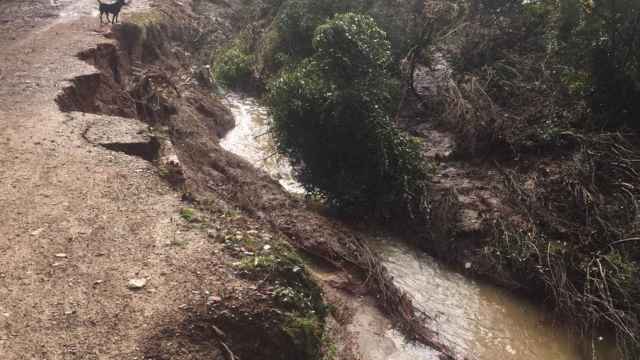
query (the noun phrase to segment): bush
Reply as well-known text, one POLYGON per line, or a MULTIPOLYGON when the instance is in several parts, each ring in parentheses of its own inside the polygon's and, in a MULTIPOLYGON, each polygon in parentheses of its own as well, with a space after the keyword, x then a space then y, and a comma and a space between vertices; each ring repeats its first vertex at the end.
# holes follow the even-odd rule
POLYGON ((225 51, 214 61, 213 68, 213 75, 215 80, 225 87, 246 87, 250 84, 253 77, 253 71, 254 57, 246 52, 238 42, 225 51))
MULTIPOLYGON (((385 38, 391 41, 391 52, 394 65, 398 65, 414 41, 414 28, 423 19, 418 19, 425 4, 422 0, 391 2, 383 0, 284 0, 279 8, 269 29, 264 33, 258 45, 258 70, 263 77, 269 78, 276 74, 282 69, 291 65, 295 65, 314 54, 314 50, 312 42, 316 28, 337 14, 351 12, 366 14, 373 18, 381 29, 386 33, 385 38)), ((398 76, 400 66, 396 66, 393 68, 398 76)))
POLYGON ((361 79, 368 81, 375 81, 372 77, 387 77, 385 73, 391 60, 390 53, 390 43, 386 40, 386 35, 375 23, 371 17, 350 14, 335 17, 336 18, 320 26, 316 29, 313 41, 313 46, 316 52, 316 57, 322 65, 325 72, 337 81, 341 80, 347 83, 361 79))
POLYGON ((637 119, 640 115, 640 105, 637 100, 640 96, 640 2, 636 0, 606 1, 598 1, 585 5, 575 0, 563 0, 560 4, 560 13, 558 39, 564 63, 577 74, 589 74, 584 77, 590 81, 585 92, 597 125, 606 128, 630 127, 636 129, 640 128, 640 123, 637 119))
POLYGON ((421 160, 418 143, 403 134, 393 126, 389 115, 395 106, 389 87, 391 81, 386 69, 390 59, 389 44, 384 34, 370 17, 348 13, 337 16, 316 29, 313 41, 314 55, 294 69, 285 72, 269 86, 269 100, 274 118, 273 129, 281 152, 289 157, 297 170, 299 179, 308 190, 325 198, 330 205, 350 213, 366 211, 385 217, 402 215, 418 220, 418 214, 428 214, 427 189, 427 170, 421 160))
POLYGON ((357 5, 361 0, 286 0, 280 7, 271 27, 262 38, 260 61, 262 66, 261 71, 268 77, 277 73, 283 68, 289 65, 296 64, 314 53, 312 42, 314 31, 317 27, 337 13, 355 10, 361 6, 357 5))

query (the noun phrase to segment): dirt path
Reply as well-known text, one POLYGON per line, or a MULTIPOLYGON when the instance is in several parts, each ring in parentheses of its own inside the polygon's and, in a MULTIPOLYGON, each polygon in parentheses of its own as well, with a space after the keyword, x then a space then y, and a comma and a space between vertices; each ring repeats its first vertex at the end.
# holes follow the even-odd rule
MULTIPOLYGON (((106 125, 127 120, 134 129, 138 124, 133 120, 76 113, 62 114, 53 100, 69 78, 97 71, 73 55, 107 41, 102 35, 109 27, 100 27, 95 16, 95 0, 51 1, 10 1, 0 4, 0 323, 0 359, 142 359, 145 342, 157 327, 180 315, 180 305, 190 303, 224 279, 225 274, 215 270, 219 264, 208 256, 213 249, 202 232, 188 226, 179 218, 180 198, 156 175, 156 170, 148 161, 91 145, 81 136, 91 123, 106 125), (128 280, 143 277, 149 281, 143 290, 133 291, 127 288, 128 280), (177 236, 185 246, 174 246, 169 242, 177 236)), ((144 8, 145 2, 137 0, 134 7, 144 8)), ((131 7, 124 10, 123 17, 136 9, 131 7)))

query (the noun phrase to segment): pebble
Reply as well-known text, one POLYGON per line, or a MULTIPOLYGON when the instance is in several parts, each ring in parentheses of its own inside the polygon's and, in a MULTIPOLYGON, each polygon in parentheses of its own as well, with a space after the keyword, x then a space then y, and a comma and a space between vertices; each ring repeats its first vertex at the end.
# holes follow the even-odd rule
POLYGON ((141 279, 130 279, 127 285, 128 289, 133 290, 138 290, 143 288, 146 286, 147 280, 143 278, 139 278, 141 279))
POLYGON ((209 296, 207 300, 207 304, 209 304, 218 303, 222 301, 222 298, 218 296, 209 296))
POLYGON ((69 256, 65 253, 60 253, 53 255, 57 258, 66 258, 69 256))

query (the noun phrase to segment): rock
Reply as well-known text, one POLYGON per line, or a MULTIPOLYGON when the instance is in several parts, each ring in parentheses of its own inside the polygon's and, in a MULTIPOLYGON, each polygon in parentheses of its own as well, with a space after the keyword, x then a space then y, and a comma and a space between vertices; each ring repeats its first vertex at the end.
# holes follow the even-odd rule
POLYGON ((38 229, 30 233, 33 236, 37 236, 44 231, 44 228, 39 228, 41 229, 38 229))
POLYGON ((128 289, 133 290, 138 290, 142 289, 146 286, 147 280, 143 278, 139 278, 141 279, 130 279, 127 285, 128 289))
POLYGON ((60 253, 53 255, 57 258, 66 258, 69 256, 65 253, 60 253))
POLYGON ((218 303, 222 301, 222 298, 218 296, 209 296, 207 300, 207 304, 212 305, 210 304, 218 303))

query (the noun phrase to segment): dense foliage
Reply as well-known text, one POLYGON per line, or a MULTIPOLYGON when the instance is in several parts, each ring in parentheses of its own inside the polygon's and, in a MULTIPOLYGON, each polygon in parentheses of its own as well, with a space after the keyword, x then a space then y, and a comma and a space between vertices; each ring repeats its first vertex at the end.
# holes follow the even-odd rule
POLYGON ((294 69, 283 73, 269 88, 269 98, 274 120, 274 129, 280 150, 292 160, 303 184, 310 190, 326 198, 331 205, 350 212, 363 210, 385 216, 403 215, 414 220, 424 219, 428 212, 426 170, 420 159, 418 144, 395 128, 389 116, 395 105, 388 87, 390 77, 386 69, 390 61, 390 45, 385 35, 368 16, 347 13, 338 16, 315 29, 313 41, 314 54, 294 69))
POLYGON ((613 328, 625 359, 640 358, 640 285, 639 208, 640 188, 640 143, 637 138, 640 91, 640 0, 542 0, 525 2, 513 0, 471 0, 458 10, 465 14, 423 54, 423 62, 427 63, 440 55, 451 65, 450 81, 431 97, 422 100, 427 103, 430 117, 457 136, 456 152, 459 158, 474 160, 490 158, 503 181, 497 184, 501 199, 517 216, 501 214, 487 222, 487 239, 476 250, 474 262, 486 264, 482 271, 510 285, 544 295, 559 313, 570 317, 586 329, 613 328))
POLYGON ((250 85, 253 77, 253 71, 254 57, 244 47, 242 41, 237 41, 232 46, 224 50, 216 59, 213 65, 213 77, 221 85, 225 87, 232 87, 245 88, 250 85))
POLYGON ((564 62, 575 74, 573 78, 583 80, 583 94, 587 96, 596 122, 601 126, 609 128, 624 126, 640 129, 640 45, 640 0, 601 0, 585 3, 574 0, 562 0, 560 4, 560 12, 558 38, 564 62))
POLYGON ((386 33, 386 37, 390 42, 391 57, 394 65, 387 70, 398 73, 399 68, 398 64, 405 55, 414 39, 412 32, 419 20, 415 18, 416 8, 421 6, 422 0, 417 0, 394 2, 383 0, 287 0, 279 2, 273 23, 261 37, 256 40, 259 49, 257 63, 257 67, 263 78, 268 79, 277 74, 281 69, 295 64, 312 55, 314 51, 312 44, 315 29, 320 25, 337 14, 350 12, 364 14, 372 17, 381 29, 386 33))

